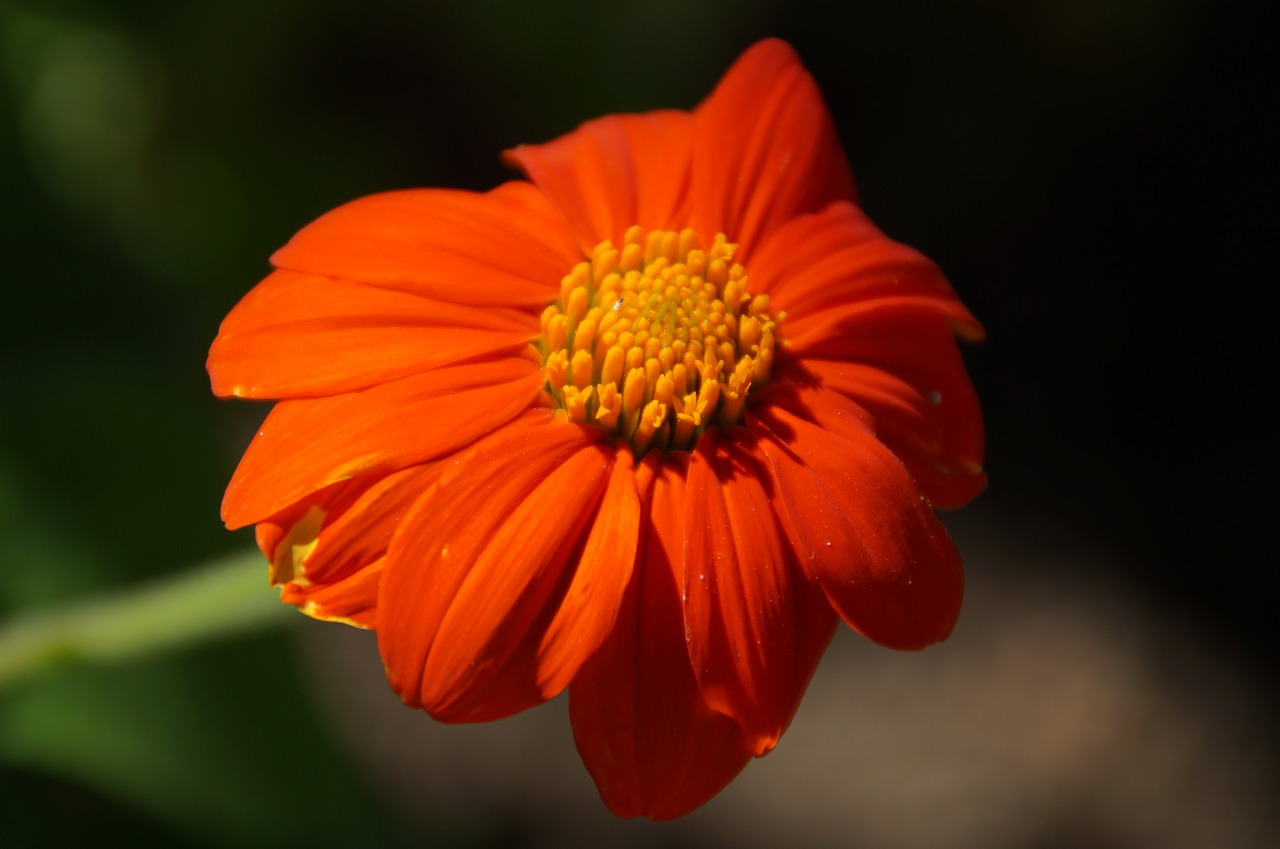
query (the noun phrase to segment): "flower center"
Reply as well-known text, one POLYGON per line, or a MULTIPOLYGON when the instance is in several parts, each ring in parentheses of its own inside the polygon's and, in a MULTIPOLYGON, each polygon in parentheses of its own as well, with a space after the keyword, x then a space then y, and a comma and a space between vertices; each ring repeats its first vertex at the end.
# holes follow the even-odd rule
POLYGON ((745 268, 732 261, 736 246, 719 233, 707 250, 693 230, 648 232, 636 226, 627 230, 621 250, 606 239, 592 251, 590 260, 577 264, 562 281, 560 298, 542 313, 542 349, 547 391, 568 422, 593 423, 630 441, 637 457, 651 448, 685 450, 712 424, 729 425, 741 420, 748 391, 767 382, 783 314, 771 315, 767 295, 749 295, 745 268))

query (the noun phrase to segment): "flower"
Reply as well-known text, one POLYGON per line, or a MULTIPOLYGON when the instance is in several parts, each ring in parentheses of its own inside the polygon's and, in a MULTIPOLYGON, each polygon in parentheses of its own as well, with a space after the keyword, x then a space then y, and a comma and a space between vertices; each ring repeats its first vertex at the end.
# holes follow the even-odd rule
POLYGON ((963 581, 960 560, 934 510, 965 504, 984 488, 982 419, 955 338, 979 339, 983 331, 930 260, 884 236, 857 206, 852 176, 818 89, 788 44, 770 39, 751 47, 696 110, 601 117, 552 142, 508 150, 506 160, 528 176, 485 193, 429 189, 375 194, 340 207, 307 226, 271 258, 275 270, 231 311, 212 346, 207 366, 217 395, 279 400, 246 451, 224 497, 223 518, 231 529, 253 524, 283 599, 315 617, 375 629, 389 682, 404 701, 445 722, 497 720, 568 691, 576 745, 607 806, 620 816, 677 817, 703 804, 783 734, 840 619, 874 642, 914 650, 947 638, 959 613, 963 581))

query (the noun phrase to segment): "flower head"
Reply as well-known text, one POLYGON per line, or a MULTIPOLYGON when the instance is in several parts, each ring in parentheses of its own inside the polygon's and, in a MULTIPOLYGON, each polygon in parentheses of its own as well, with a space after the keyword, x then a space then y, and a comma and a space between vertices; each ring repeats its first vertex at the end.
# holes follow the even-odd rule
POLYGON ((497 720, 567 690, 576 744, 607 805, 621 816, 676 817, 702 804, 780 739, 839 620, 886 647, 918 649, 948 637, 959 612, 963 581, 959 557, 933 509, 961 506, 984 488, 982 420, 954 338, 980 339, 982 331, 931 261, 882 235, 857 205, 851 173, 815 84, 786 43, 770 39, 747 50, 697 109, 604 117, 552 142, 509 150, 505 158, 529 177, 485 193, 420 189, 364 197, 320 217, 271 257, 276 270, 234 307, 213 344, 207 366, 217 395, 279 400, 246 452, 224 497, 223 517, 230 528, 253 525, 283 599, 313 616, 375 629, 390 684, 403 700, 446 722, 497 720))

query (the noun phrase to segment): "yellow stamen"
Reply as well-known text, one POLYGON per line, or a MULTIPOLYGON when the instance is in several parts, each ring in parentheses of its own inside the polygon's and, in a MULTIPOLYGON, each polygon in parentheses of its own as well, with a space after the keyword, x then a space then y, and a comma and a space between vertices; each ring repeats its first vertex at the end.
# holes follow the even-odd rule
POLYGON ((707 427, 740 422, 749 392, 768 383, 783 315, 770 313, 767 295, 751 295, 746 270, 732 260, 737 247, 719 233, 707 249, 694 230, 646 232, 634 226, 627 231, 620 249, 605 240, 591 252, 591 259, 574 266, 562 281, 560 298, 543 312, 541 319, 545 388, 564 421, 593 423, 630 441, 637 456, 651 449, 688 450, 707 427))

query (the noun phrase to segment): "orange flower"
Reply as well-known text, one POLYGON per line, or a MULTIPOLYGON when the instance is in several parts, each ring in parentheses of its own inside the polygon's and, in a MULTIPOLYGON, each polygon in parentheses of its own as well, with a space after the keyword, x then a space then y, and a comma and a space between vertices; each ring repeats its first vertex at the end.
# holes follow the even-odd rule
POLYGON ((503 718, 568 690, 576 744, 607 805, 620 816, 676 817, 704 803, 783 734, 839 619, 879 644, 914 650, 948 637, 959 611, 963 580, 959 557, 933 510, 961 506, 983 489, 981 415, 953 336, 978 339, 983 333, 932 262, 881 234, 856 205, 853 180, 821 96, 789 46, 772 39, 752 46, 697 109, 604 117, 548 144, 517 147, 505 157, 529 177, 484 193, 416 189, 367 197, 338 208, 305 228, 271 258, 276 269, 229 314, 212 346, 207 366, 217 395, 278 400, 235 472, 222 507, 229 528, 253 525, 283 599, 313 616, 375 629, 389 681, 404 701, 447 723, 503 718))

